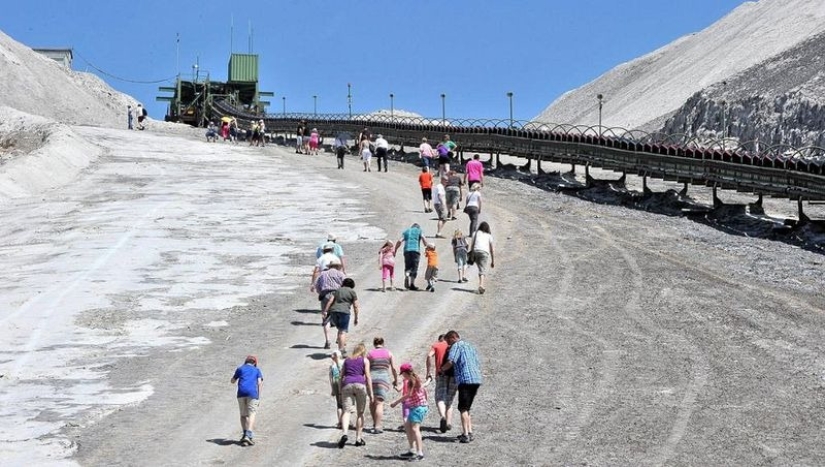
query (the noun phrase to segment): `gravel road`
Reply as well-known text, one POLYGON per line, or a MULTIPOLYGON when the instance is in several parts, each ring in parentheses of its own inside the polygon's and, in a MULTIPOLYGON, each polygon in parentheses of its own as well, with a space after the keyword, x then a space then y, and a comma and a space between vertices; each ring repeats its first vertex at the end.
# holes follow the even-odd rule
MULTIPOLYGON (((429 344, 442 332, 454 328, 480 350, 485 378, 474 407, 475 442, 455 444, 456 429, 442 436, 433 407, 424 429, 428 465, 824 465, 825 451, 821 445, 825 414, 822 404, 825 373, 825 305, 822 255, 781 242, 735 236, 690 220, 588 202, 514 181, 487 177, 482 219, 490 222, 496 242, 497 259, 486 295, 476 295, 474 282, 456 284, 447 240, 435 239, 443 260, 437 292, 381 292, 376 254, 385 234, 394 241, 411 222, 420 222, 429 236, 435 233, 435 219, 422 212, 415 167, 393 162, 388 173, 364 173, 352 157, 345 171, 336 170, 333 156, 302 157, 282 148, 268 147, 250 164, 223 163, 220 156, 229 146, 216 150, 214 162, 197 166, 208 179, 227 177, 246 188, 214 194, 212 201, 192 204, 193 197, 203 197, 198 177, 167 177, 194 163, 183 154, 150 156, 156 171, 150 187, 176 205, 218 221, 243 208, 246 219, 264 218, 263 227, 281 207, 254 202, 256 191, 279 185, 279 174, 295 174, 305 182, 294 189, 312 190, 316 175, 338 180, 338 196, 366 207, 354 215, 341 205, 337 215, 370 225, 372 234, 345 244, 350 273, 357 281, 364 321, 351 333, 350 343, 382 335, 398 360, 421 366, 429 344)), ((181 348, 163 344, 135 357, 119 359, 107 372, 114 387, 151 383, 154 393, 142 403, 121 406, 101 420, 88 415, 68 424, 63 433, 78 450, 73 459, 83 465, 394 465, 407 444, 402 433, 393 430, 366 436, 367 446, 338 449, 333 404, 326 381, 327 359, 316 312, 317 300, 307 289, 313 251, 292 255, 294 289, 262 288, 241 304, 218 311, 197 307, 175 313, 174 320, 187 324, 175 332, 185 339, 207 338, 212 343, 181 348), (258 354, 265 379, 255 447, 243 448, 235 444, 239 431, 231 372, 250 351, 258 354), (221 327, 206 326, 218 316, 229 324, 221 327)), ((179 250, 204 245, 202 226, 178 226, 179 250)), ((313 245, 327 233, 322 216, 306 226, 299 243, 313 245)), ((235 254, 231 259, 240 270, 250 261, 252 274, 263 274, 257 259, 235 254)), ((127 168, 97 189, 102 193, 129 182, 127 168)), ((114 315, 84 323, 92 327, 117 327, 119 318, 114 315)), ((104 156, 83 177, 116 168, 104 156)), ((136 214, 146 206, 119 197, 119 208, 136 214)), ((399 426, 399 412, 387 409, 389 428, 399 426)), ((445 228, 467 230, 466 215, 445 228)), ((87 135, 103 146, 114 144, 91 130, 87 135)), ((248 241, 265 246, 265 236, 254 234, 248 241)), ((244 238, 241 222, 232 241, 244 238)), ((195 153, 203 144, 191 142, 195 153)))

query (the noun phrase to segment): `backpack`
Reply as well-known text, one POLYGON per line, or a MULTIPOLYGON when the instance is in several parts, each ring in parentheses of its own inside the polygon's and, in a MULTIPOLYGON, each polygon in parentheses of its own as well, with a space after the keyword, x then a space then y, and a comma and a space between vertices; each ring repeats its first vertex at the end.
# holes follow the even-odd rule
POLYGON ((142 110, 142 116, 146 117, 147 115, 148 117, 148 112, 146 108, 144 107, 142 110))

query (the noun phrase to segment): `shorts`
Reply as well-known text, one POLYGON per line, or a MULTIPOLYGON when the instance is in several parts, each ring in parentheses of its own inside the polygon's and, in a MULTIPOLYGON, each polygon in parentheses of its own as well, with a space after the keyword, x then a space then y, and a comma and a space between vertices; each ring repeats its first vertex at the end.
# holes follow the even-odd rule
POLYGON ((346 412, 352 412, 354 407, 357 415, 363 415, 366 407, 367 391, 365 384, 357 383, 353 383, 347 385, 342 388, 343 410, 346 412))
POLYGON ((417 424, 421 424, 428 413, 428 406, 419 406, 415 407, 409 409, 409 413, 407 419, 410 423, 417 424))
POLYGON ((458 406, 459 412, 469 412, 473 403, 474 399, 481 384, 458 384, 458 406))
POLYGON ((457 385, 453 376, 441 375, 437 375, 436 379, 435 394, 435 398, 436 402, 445 402, 447 406, 452 405, 454 399, 457 391, 457 385))
POLYGON ((309 145, 310 139, 311 139, 310 136, 303 136, 302 139, 303 144, 305 145, 309 145))
POLYGON ((372 153, 367 149, 366 149, 361 152, 361 159, 366 162, 370 161, 372 157, 372 153))
POLYGON ((467 264, 467 251, 463 249, 462 249, 455 252, 455 261, 458 268, 462 268, 466 266, 467 264))
POLYGON ((443 155, 445 156, 439 156, 438 160, 438 164, 441 165, 448 165, 451 161, 450 157, 447 155, 443 155))
POLYGON ((443 204, 433 204, 436 213, 439 220, 446 220, 446 210, 443 204))
POLYGON ((446 200, 447 206, 452 207, 450 208, 457 206, 460 198, 460 189, 457 187, 446 187, 446 200))
POLYGON ((436 280, 438 276, 438 267, 436 266, 428 266, 425 272, 425 280, 436 280))
POLYGON ((475 264, 478 269, 478 275, 485 275, 489 266, 490 262, 490 254, 484 251, 476 250, 474 252, 475 260, 475 264))
POLYGON ((380 147, 376 149, 376 156, 380 158, 385 157, 386 157, 388 152, 386 148, 384 148, 380 147))
POLYGON ((249 416, 256 413, 257 409, 259 405, 259 399, 255 399, 250 397, 238 397, 237 399, 238 401, 240 416, 249 416))
POLYGON ((394 279, 394 265, 382 265, 382 280, 394 279))
POLYGON ((432 159, 431 157, 422 157, 422 166, 428 168, 432 167, 433 166, 432 159))
POLYGON ((329 313, 331 326, 338 328, 339 332, 348 332, 348 328, 350 320, 350 313, 331 312, 333 313, 329 313))
POLYGON ((421 188, 422 196, 424 201, 430 201, 432 198, 432 188, 421 188))

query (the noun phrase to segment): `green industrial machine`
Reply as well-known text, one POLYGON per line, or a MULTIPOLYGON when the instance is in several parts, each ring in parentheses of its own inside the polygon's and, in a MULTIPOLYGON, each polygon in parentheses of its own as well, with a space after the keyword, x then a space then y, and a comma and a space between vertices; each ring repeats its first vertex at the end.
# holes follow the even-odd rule
POLYGON ((269 102, 261 100, 261 97, 272 97, 274 93, 261 91, 258 87, 258 54, 237 54, 233 53, 230 57, 228 68, 228 78, 227 82, 212 81, 208 74, 201 80, 196 73, 192 80, 185 80, 178 76, 174 87, 165 86, 159 87, 159 91, 173 94, 169 96, 158 96, 155 100, 169 102, 165 120, 184 123, 194 126, 205 126, 212 113, 212 103, 216 100, 226 101, 234 107, 255 115, 264 115, 269 102))

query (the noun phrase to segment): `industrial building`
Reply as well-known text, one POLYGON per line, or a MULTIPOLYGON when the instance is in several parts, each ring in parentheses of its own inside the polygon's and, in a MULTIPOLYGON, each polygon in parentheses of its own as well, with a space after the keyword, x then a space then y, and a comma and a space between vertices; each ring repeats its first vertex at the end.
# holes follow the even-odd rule
POLYGON ((156 100, 169 102, 165 120, 189 124, 195 126, 205 126, 213 112, 213 102, 221 100, 246 113, 264 116, 267 107, 270 103, 260 98, 273 96, 273 92, 264 92, 259 89, 259 58, 257 54, 242 54, 232 53, 229 59, 227 81, 212 81, 207 73, 202 80, 196 73, 192 80, 185 80, 178 76, 174 87, 162 86, 159 91, 173 94, 169 96, 158 96, 156 100))

